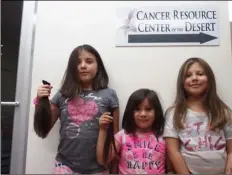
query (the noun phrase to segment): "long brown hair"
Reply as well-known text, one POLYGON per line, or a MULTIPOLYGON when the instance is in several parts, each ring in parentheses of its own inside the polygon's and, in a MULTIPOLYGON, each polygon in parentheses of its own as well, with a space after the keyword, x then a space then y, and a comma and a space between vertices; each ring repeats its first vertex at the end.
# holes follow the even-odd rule
MULTIPOLYGON (((39 103, 36 107, 34 113, 34 129, 37 135, 42 138, 46 138, 51 129, 52 125, 52 113, 50 107, 50 103, 48 97, 43 97, 39 99, 39 103)), ((44 80, 43 79, 43 84, 50 85, 50 83, 44 80)))
POLYGON ((78 62, 78 58, 81 52, 84 51, 88 52, 92 54, 96 57, 97 65, 97 73, 95 77, 94 78, 92 86, 93 90, 98 90, 103 89, 108 87, 109 78, 105 68, 101 57, 99 53, 94 47, 90 45, 84 44, 74 48, 70 55, 67 67, 65 73, 63 77, 62 84, 60 88, 60 92, 67 98, 71 98, 75 96, 81 92, 81 88, 79 76, 77 72, 78 72, 77 66, 78 62))
MULTIPOLYGON (((89 45, 85 44, 74 48, 70 55, 67 67, 65 73, 63 77, 62 84, 60 88, 60 93, 67 98, 71 98, 80 93, 81 91, 81 86, 79 82, 79 77, 77 73, 77 61, 79 56, 82 51, 85 51, 90 53, 94 55, 96 58, 97 63, 98 67, 96 76, 94 78, 92 86, 93 86, 93 90, 98 90, 109 87, 108 86, 109 79, 101 57, 97 50, 93 47, 89 45)), ((44 97, 39 100, 39 105, 37 105, 35 110, 34 117, 34 129, 37 135, 42 138, 46 138, 52 127, 52 113, 50 107, 50 103, 48 97, 44 97)), ((43 81, 44 84, 49 84, 50 86, 50 83, 43 81)), ((112 138, 108 138, 109 142, 111 142, 112 138)), ((110 133, 114 132, 113 131, 111 127, 110 133)))
POLYGON ((184 89, 184 83, 186 75, 187 72, 189 67, 194 63, 199 63, 202 67, 208 79, 208 83, 206 91, 204 95, 204 99, 203 103, 207 113, 210 118, 209 117, 211 131, 212 130, 217 129, 222 129, 227 122, 229 122, 232 112, 230 108, 221 100, 217 93, 216 87, 216 83, 214 74, 211 68, 207 62, 200 58, 194 57, 186 60, 181 67, 179 71, 176 89, 177 87, 176 97, 174 105, 172 108, 174 108, 174 127, 177 129, 184 129, 183 123, 185 119, 186 115, 187 107, 187 95, 184 89))
MULTIPOLYGON (((110 156, 111 150, 112 148, 115 153, 117 157, 118 155, 118 153, 116 147, 114 135, 115 134, 114 129, 114 124, 115 123, 111 122, 108 127, 107 132, 106 141, 105 139, 104 147, 104 151, 103 158, 105 163, 108 163, 108 160, 111 155, 110 156)), ((113 166, 111 161, 108 165, 108 167, 111 174, 112 172, 111 173, 113 166)), ((113 111, 114 111, 111 107, 108 111, 113 115, 113 111)))

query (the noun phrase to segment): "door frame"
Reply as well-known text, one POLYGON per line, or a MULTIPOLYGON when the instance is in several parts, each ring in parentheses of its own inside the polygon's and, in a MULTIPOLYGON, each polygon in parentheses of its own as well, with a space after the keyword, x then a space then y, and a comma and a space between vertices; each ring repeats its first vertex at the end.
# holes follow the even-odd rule
POLYGON ((17 73, 16 92, 15 101, 19 101, 19 106, 15 107, 14 116, 14 121, 12 139, 11 161, 10 170, 10 174, 25 174, 26 163, 27 147, 28 134, 29 122, 29 113, 31 98, 30 96, 31 92, 32 73, 33 61, 34 47, 36 18, 38 1, 23 1, 22 18, 21 28, 19 49, 18 66, 17 73))

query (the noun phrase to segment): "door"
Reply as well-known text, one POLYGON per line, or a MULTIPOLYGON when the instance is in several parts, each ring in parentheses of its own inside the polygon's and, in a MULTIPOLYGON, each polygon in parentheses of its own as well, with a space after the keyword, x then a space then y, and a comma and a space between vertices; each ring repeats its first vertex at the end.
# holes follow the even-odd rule
POLYGON ((25 172, 27 138, 28 126, 28 115, 30 99, 31 74, 32 70, 33 43, 34 33, 36 5, 35 1, 2 1, 1 4, 1 67, 1 136, 2 140, 1 145, 1 174, 24 174, 25 172))

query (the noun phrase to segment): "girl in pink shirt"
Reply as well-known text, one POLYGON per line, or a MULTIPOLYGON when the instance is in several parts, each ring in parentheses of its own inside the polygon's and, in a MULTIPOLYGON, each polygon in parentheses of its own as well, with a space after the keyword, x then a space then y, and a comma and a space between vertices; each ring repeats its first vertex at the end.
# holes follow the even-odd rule
POLYGON ((109 113, 105 113, 99 120, 99 133, 97 145, 97 160, 100 165, 106 166, 113 160, 117 158, 119 162, 119 174, 162 174, 166 173, 165 167, 166 157, 166 150, 165 143, 162 136, 164 128, 165 118, 164 120, 163 110, 159 99, 157 95, 153 90, 145 89, 139 89, 133 93, 129 98, 124 114, 122 124, 122 130, 117 133, 112 141, 107 143, 109 143, 110 147, 105 144, 109 138, 107 130, 113 120, 109 113))

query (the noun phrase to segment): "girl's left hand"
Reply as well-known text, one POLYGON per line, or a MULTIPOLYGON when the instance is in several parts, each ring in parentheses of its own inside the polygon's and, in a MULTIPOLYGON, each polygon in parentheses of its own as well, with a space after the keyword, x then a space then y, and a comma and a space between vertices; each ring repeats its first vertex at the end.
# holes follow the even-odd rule
POLYGON ((228 174, 232 174, 232 165, 228 165, 226 168, 226 172, 224 173, 228 174))
POLYGON ((104 113, 103 114, 99 119, 99 128, 105 130, 106 130, 110 122, 111 123, 113 121, 113 117, 109 115, 111 114, 108 112, 106 112, 104 113))

